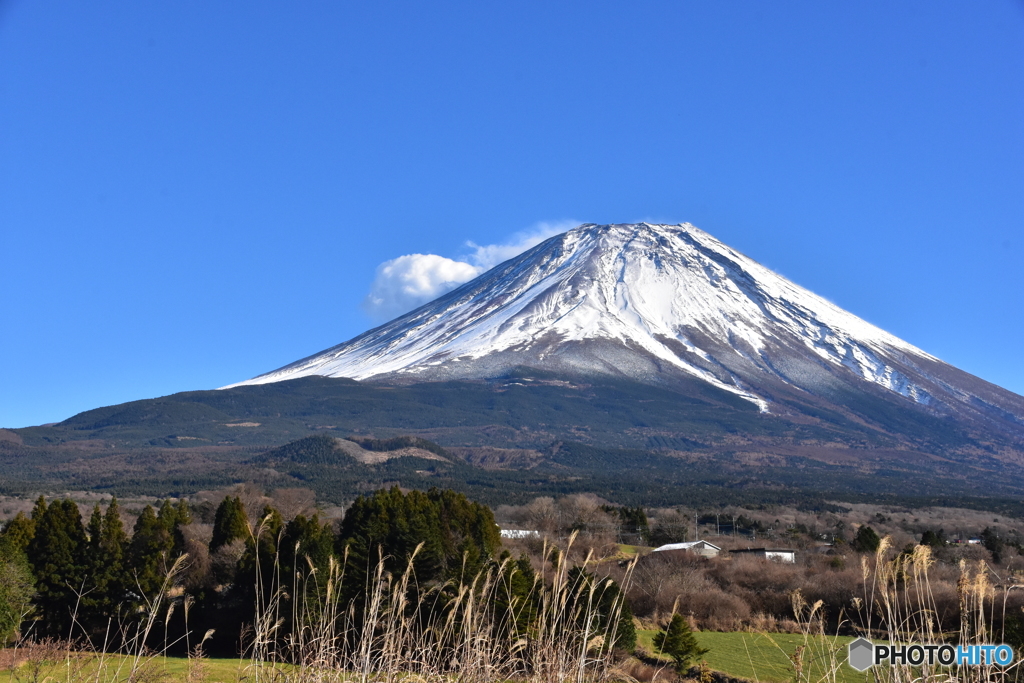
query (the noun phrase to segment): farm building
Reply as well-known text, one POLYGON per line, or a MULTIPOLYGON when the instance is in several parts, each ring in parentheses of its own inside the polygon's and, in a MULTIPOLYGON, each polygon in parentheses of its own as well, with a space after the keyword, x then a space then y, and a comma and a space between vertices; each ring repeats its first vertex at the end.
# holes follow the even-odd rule
POLYGON ((756 556, 782 563, 795 563, 795 559, 796 551, 792 549, 766 548, 750 548, 730 551, 733 554, 743 554, 756 556))
POLYGON ((655 548, 653 552, 666 551, 687 551, 705 557, 714 557, 718 555, 722 548, 703 540, 688 542, 669 544, 655 548))
POLYGON ((514 539, 539 538, 541 537, 540 532, 535 530, 507 529, 499 529, 501 538, 514 539))

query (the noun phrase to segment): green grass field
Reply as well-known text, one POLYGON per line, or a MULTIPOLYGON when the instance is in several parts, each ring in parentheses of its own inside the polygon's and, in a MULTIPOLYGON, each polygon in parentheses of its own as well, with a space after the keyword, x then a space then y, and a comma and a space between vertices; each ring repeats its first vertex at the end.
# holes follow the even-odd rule
MULTIPOLYGON (((834 652, 839 666, 835 680, 839 683, 865 683, 868 679, 845 664, 846 646, 852 638, 844 637, 806 639, 801 635, 777 634, 698 632, 696 636, 701 646, 710 650, 703 658, 711 669, 736 677, 764 683, 788 683, 794 680, 794 666, 791 658, 798 647, 803 646, 804 675, 800 679, 813 682, 824 678, 832 660, 829 652, 834 652)), ((113 683, 127 680, 130 667, 129 659, 118 656, 103 657, 102 672, 98 672, 99 658, 85 654, 68 662, 49 663, 36 667, 30 662, 24 663, 15 670, 7 672, 6 681, 48 680, 52 683, 71 683, 88 680, 97 683, 113 683)), ((210 658, 202 660, 203 673, 194 679, 209 683, 238 683, 253 679, 253 673, 248 660, 210 658)), ((155 657, 148 660, 138 681, 186 681, 189 670, 188 659, 155 657)), ((638 646, 659 657, 652 641, 655 630, 638 630, 638 646)), ((270 668, 265 668, 260 678, 274 675, 270 668)), ((281 667, 282 672, 292 667, 281 667)))
MULTIPOLYGON (((806 641, 802 635, 788 634, 766 634, 735 632, 726 633, 714 632, 697 632, 696 637, 701 646, 709 651, 703 658, 711 669, 733 676, 768 683, 787 683, 794 680, 794 666, 791 658, 799 646, 806 645, 803 652, 804 670, 808 675, 804 680, 816 681, 823 677, 828 670, 832 659, 829 653, 833 651, 839 664, 836 679, 839 683, 862 683, 867 680, 866 674, 860 674, 845 664, 846 646, 853 638, 845 637, 813 638, 806 641)), ((657 653, 651 640, 658 631, 650 630, 638 630, 638 645, 648 652, 657 653)))
MULTIPOLYGON (((80 681, 89 681, 95 683, 114 683, 128 680, 132 664, 130 658, 110 654, 102 658, 92 655, 80 655, 64 661, 39 663, 25 662, 16 669, 0 674, 0 680, 14 681, 48 681, 52 683, 76 683, 80 681)), ((225 659, 209 658, 200 661, 201 673, 194 679, 209 683, 237 683, 253 679, 253 672, 249 660, 241 661, 237 658, 225 659)), ((158 656, 146 659, 136 675, 136 680, 158 682, 187 681, 190 665, 189 661, 183 658, 158 656)), ((269 679, 275 671, 272 667, 264 666, 260 677, 269 679)), ((285 665, 275 670, 284 671, 293 667, 285 665)))
MULTIPOLYGON (((251 677, 250 661, 241 661, 237 658, 225 659, 211 659, 203 659, 201 666, 203 667, 205 676, 201 679, 209 683, 236 683, 251 677)), ((188 672, 189 662, 185 658, 157 658, 154 663, 163 668, 170 680, 177 681, 184 681, 188 672)))

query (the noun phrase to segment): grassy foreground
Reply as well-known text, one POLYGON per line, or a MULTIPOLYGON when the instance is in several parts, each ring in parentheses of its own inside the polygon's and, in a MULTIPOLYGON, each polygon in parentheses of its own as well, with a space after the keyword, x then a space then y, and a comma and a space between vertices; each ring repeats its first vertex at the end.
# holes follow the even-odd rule
MULTIPOLYGON (((846 648, 852 637, 807 637, 797 634, 730 632, 695 632, 698 643, 709 651, 703 658, 711 669, 736 677, 767 683, 787 683, 795 679, 793 657, 798 647, 805 646, 803 652, 804 680, 833 680, 825 675, 829 667, 829 658, 824 654, 830 651, 835 652, 840 665, 834 674, 836 683, 861 683, 866 680, 866 674, 860 674, 845 664, 846 648)), ((657 630, 637 630, 638 646, 651 653, 657 653, 652 641, 657 630)))
MULTIPOLYGON (((149 683, 180 681, 194 681, 198 683, 239 683, 243 681, 279 678, 273 674, 285 674, 294 667, 286 665, 262 665, 257 673, 249 660, 210 658, 191 660, 180 657, 167 657, 157 656, 150 658, 138 669, 134 680, 149 683)), ((129 680, 133 658, 119 655, 74 654, 69 658, 58 661, 27 661, 0 674, 0 680, 14 682, 27 681, 47 681, 51 683, 76 683, 84 680, 93 683, 116 683, 129 680)))
MULTIPOLYGON (((809 643, 804 657, 807 680, 819 680, 828 677, 816 656, 825 649, 839 650, 841 665, 834 680, 838 683, 863 683, 865 676, 844 665, 846 645, 853 638, 845 637, 806 640, 801 634, 764 634, 740 632, 697 632, 696 636, 702 647, 709 649, 704 659, 711 669, 736 677, 764 683, 787 683, 794 680, 794 668, 791 658, 799 646, 809 643)), ((210 658, 189 661, 183 657, 157 657, 148 659, 139 681, 194 681, 198 683, 239 683, 256 679, 278 679, 292 668, 286 665, 275 667, 265 664, 257 673, 249 660, 210 658)), ((127 680, 131 665, 130 658, 116 655, 99 656, 84 654, 59 662, 24 662, 15 669, 6 671, 0 679, 13 682, 46 680, 55 683, 75 683, 82 680, 100 683, 115 683, 127 680)), ((655 652, 652 642, 655 630, 640 630, 638 634, 638 645, 649 652, 655 652)))

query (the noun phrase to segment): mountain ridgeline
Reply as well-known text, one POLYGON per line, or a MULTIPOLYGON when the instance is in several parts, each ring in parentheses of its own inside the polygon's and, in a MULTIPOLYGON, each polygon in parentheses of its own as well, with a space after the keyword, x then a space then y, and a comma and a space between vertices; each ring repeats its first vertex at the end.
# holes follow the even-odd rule
POLYGON ((88 411, 56 425, 0 431, 0 459, 8 492, 47 487, 129 489, 163 495, 249 479, 277 487, 303 483, 338 501, 383 485, 450 487, 490 502, 592 490, 627 504, 671 504, 682 500, 739 501, 802 499, 918 498, 932 502, 968 496, 992 507, 1024 493, 1024 398, 958 370, 780 277, 693 226, 642 225, 585 225, 550 239, 422 307, 327 351, 222 390, 188 392, 88 411))

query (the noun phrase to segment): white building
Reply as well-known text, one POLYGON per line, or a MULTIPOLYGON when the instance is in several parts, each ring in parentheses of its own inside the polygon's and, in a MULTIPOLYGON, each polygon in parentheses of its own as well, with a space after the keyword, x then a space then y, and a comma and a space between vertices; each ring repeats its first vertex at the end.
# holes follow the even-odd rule
POLYGON ((751 549, 732 550, 732 554, 748 554, 782 563, 795 563, 795 557, 796 551, 791 549, 765 548, 755 548, 751 549))
POLYGON ((505 529, 500 529, 500 535, 502 538, 515 539, 536 538, 540 538, 540 532, 535 530, 505 529))
POLYGON ((687 542, 668 544, 655 548, 653 552, 666 551, 674 551, 681 550, 693 553, 705 557, 714 557, 718 555, 722 548, 703 540, 687 542))

